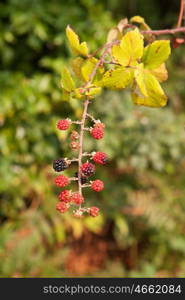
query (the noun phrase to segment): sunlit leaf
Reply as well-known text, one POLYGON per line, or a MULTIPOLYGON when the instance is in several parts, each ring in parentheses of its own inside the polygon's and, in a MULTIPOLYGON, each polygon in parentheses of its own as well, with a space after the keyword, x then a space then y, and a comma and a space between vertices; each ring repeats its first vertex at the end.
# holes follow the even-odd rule
POLYGON ((84 97, 84 95, 82 93, 81 88, 77 88, 73 91, 72 95, 73 97, 79 99, 83 99, 84 97))
POLYGON ((124 18, 119 21, 118 25, 112 28, 108 33, 107 39, 107 43, 109 43, 115 40, 119 40, 121 39, 123 35, 123 31, 125 27, 128 23, 128 19, 126 18, 124 18))
POLYGON ((112 48, 112 54, 115 60, 123 66, 127 66, 132 65, 130 66, 136 65, 138 60, 142 58, 143 52, 143 37, 140 33, 138 29, 136 27, 136 29, 126 33, 121 40, 120 45, 114 45, 112 48))
POLYGON ((94 97, 100 94, 102 90, 102 88, 100 87, 91 87, 88 91, 87 89, 86 96, 89 96, 94 97))
POLYGON ((120 33, 123 32, 123 31, 125 27, 128 23, 128 19, 126 18, 124 18, 120 20, 117 26, 118 30, 119 28, 120 33))
POLYGON ((132 23, 138 23, 140 25, 140 29, 145 30, 150 30, 150 28, 146 23, 143 17, 137 16, 135 16, 131 18, 130 21, 132 23))
POLYGON ((73 80, 70 74, 70 73, 66 67, 64 67, 61 73, 61 84, 62 88, 69 92, 73 90, 75 87, 74 81, 73 80))
POLYGON ((155 41, 144 48, 144 51, 142 61, 144 64, 146 68, 151 69, 158 68, 163 62, 167 60, 171 52, 170 45, 170 41, 166 40, 157 40, 159 41, 155 41))
POLYGON ((93 57, 88 59, 83 63, 83 64, 81 68, 81 70, 82 76, 85 81, 88 81, 89 79, 89 77, 92 73, 94 68, 95 68, 97 61, 97 59, 93 57))
MULTIPOLYGON (((81 72, 82 76, 85 81, 89 81, 92 73, 95 68, 98 61, 96 58, 92 57, 92 58, 87 59, 83 64, 81 68, 81 72)), ((98 67, 98 69, 96 71, 95 75, 93 77, 93 82, 96 83, 96 81, 100 79, 101 74, 104 72, 104 68, 102 67, 98 67)))
POLYGON ((135 104, 153 107, 161 107, 166 105, 167 99, 166 94, 165 96, 164 92, 156 78, 153 75, 146 71, 140 70, 140 73, 138 78, 136 87, 134 89, 132 94, 132 98, 135 104))
POLYGON ((148 95, 147 89, 145 83, 145 79, 144 75, 143 64, 139 64, 141 65, 138 65, 136 70, 134 72, 134 76, 137 84, 142 94, 147 97, 148 95))
POLYGON ((164 62, 163 64, 158 67, 158 68, 150 70, 150 74, 151 73, 161 82, 166 81, 168 77, 168 73, 166 69, 164 62))
POLYGON ((74 32, 72 28, 68 25, 66 29, 66 34, 71 48, 74 53, 75 54, 79 54, 85 56, 89 55, 88 54, 88 48, 86 42, 84 42, 80 43, 78 35, 74 32))
POLYGON ((80 57, 77 57, 71 61, 71 65, 72 69, 76 76, 80 78, 81 76, 81 67, 84 61, 84 59, 80 57))
POLYGON ((107 39, 107 43, 109 43, 115 40, 116 40, 120 39, 122 35, 121 34, 118 28, 116 27, 112 28, 108 33, 107 39))
POLYGON ((99 86, 107 87, 113 89, 122 89, 132 83, 133 77, 132 70, 122 67, 120 67, 114 70, 110 70, 105 73, 102 79, 99 83, 99 86))

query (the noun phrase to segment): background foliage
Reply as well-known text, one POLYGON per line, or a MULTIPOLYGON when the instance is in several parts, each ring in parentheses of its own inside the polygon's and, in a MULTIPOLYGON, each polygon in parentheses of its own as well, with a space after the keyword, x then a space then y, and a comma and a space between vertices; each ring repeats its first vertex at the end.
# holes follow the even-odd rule
POLYGON ((83 40, 87 40, 92 51, 105 42, 107 31, 125 16, 142 15, 153 29, 175 27, 179 6, 179 2, 174 0, 166 5, 166 1, 96 0, 63 1, 57 0, 5 0, 0 5, 0 98, 1 102, 0 117, 1 134, 0 139, 0 277, 83 276, 125 276, 129 277, 158 276, 180 277, 185 276, 185 226, 184 222, 185 206, 184 197, 185 191, 184 158, 185 144, 184 123, 185 111, 184 98, 185 94, 184 75, 185 59, 184 46, 175 49, 168 64, 169 80, 163 86, 169 96, 169 104, 163 109, 144 108, 133 106, 128 92, 106 92, 91 105, 92 113, 106 123, 106 138, 96 144, 87 136, 87 148, 97 147, 109 155, 110 161, 106 167, 98 169, 97 176, 105 181, 107 187, 98 196, 88 191, 86 198, 101 208, 102 214, 97 218, 87 218, 82 221, 75 219, 68 214, 61 216, 55 210, 57 191, 53 187, 52 160, 61 156, 71 156, 66 134, 56 131, 56 121, 62 117, 79 118, 81 111, 81 101, 61 101, 61 91, 59 85, 61 67, 69 61, 69 51, 66 45, 65 28, 68 23, 72 25, 83 40))

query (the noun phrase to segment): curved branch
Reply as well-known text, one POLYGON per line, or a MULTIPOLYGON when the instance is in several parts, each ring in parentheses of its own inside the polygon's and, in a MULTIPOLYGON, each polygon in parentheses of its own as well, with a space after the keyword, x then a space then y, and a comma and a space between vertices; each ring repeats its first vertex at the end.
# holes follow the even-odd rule
POLYGON ((175 27, 179 28, 181 25, 184 12, 185 6, 185 1, 184 0, 180 0, 180 8, 179 15, 177 23, 177 26, 175 27))
POLYGON ((171 29, 157 30, 153 30, 141 31, 142 34, 146 34, 161 35, 170 34, 174 34, 182 32, 185 32, 185 27, 178 27, 180 28, 171 29))

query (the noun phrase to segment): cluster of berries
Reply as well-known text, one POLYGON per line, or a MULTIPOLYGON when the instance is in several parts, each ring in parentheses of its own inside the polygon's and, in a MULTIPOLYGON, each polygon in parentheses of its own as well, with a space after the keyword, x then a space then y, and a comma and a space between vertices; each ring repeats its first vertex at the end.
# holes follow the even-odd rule
MULTIPOLYGON (((94 175, 96 168, 94 164, 88 161, 81 164, 80 171, 80 177, 78 172, 75 173, 75 177, 70 178, 62 174, 57 176, 54 180, 55 185, 58 187, 63 188, 69 185, 73 179, 75 181, 80 181, 81 187, 90 187, 94 191, 99 192, 104 189, 104 182, 98 179, 88 182, 90 176, 94 175)), ((84 203, 84 198, 81 193, 77 192, 73 192, 70 190, 64 190, 60 192, 58 197, 59 201, 56 206, 56 208, 60 213, 64 213, 73 205, 77 206, 77 209, 73 211, 73 215, 77 217, 82 217, 85 212, 94 217, 98 216, 99 212, 99 208, 94 206, 92 207, 84 207, 80 206, 84 203)), ((93 127, 89 128, 90 133, 93 138, 98 139, 103 138, 105 125, 99 121, 95 121, 93 127)), ((57 172, 61 172, 67 169, 73 160, 69 160, 66 158, 60 158, 53 161, 53 169, 57 172)), ((87 154, 94 163, 104 165, 107 161, 107 155, 103 152, 94 152, 90 154, 87 154)), ((73 150, 79 149, 79 138, 80 136, 78 132, 73 130, 70 136, 71 141, 70 145, 73 150)), ((67 130, 73 122, 69 118, 64 120, 59 120, 56 127, 60 130, 67 130)), ((79 161, 77 159, 73 161, 79 161)))

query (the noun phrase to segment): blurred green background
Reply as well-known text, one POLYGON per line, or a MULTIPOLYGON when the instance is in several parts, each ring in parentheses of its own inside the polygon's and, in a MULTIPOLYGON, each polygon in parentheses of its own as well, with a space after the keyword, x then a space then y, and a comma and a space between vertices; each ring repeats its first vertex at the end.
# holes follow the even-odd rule
POLYGON ((67 0, 7 0, 0 3, 0 125, 1 129, 0 142, 0 277, 55 277, 78 276, 163 277, 185 277, 185 271, 185 139, 184 123, 185 113, 185 86, 184 81, 185 56, 184 45, 174 50, 168 63, 169 79, 163 86, 170 99, 166 108, 158 109, 137 107, 132 105, 129 93, 105 91, 90 107, 91 113, 106 124, 106 138, 96 144, 87 136, 86 142, 87 148, 106 152, 111 160, 106 167, 99 167, 96 176, 105 182, 105 190, 98 195, 86 190, 86 201, 101 208, 101 217, 94 218, 76 219, 69 214, 61 215, 55 210, 58 190, 53 187, 54 173, 52 169, 52 160, 64 156, 73 157, 68 144, 67 133, 56 132, 56 123, 58 119, 68 117, 75 119, 81 115, 81 102, 76 100, 69 102, 61 100, 60 77, 61 67, 69 63, 70 55, 65 36, 65 26, 70 23, 83 40, 86 40, 92 50, 105 43, 108 30, 122 18, 141 14, 153 29, 171 28, 176 25, 180 1, 172 0, 167 5, 165 0, 67 0))

